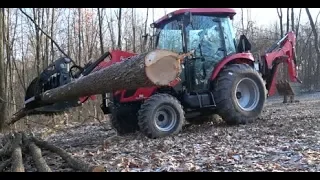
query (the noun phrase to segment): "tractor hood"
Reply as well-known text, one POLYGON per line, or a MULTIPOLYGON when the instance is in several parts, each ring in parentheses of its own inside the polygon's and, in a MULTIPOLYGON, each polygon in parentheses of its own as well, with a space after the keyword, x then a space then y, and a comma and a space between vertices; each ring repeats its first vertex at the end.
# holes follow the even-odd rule
POLYGON ((230 17, 230 19, 233 19, 233 17, 236 13, 236 11, 234 9, 230 8, 192 8, 190 9, 180 9, 172 12, 164 16, 155 22, 151 24, 151 27, 157 27, 161 26, 161 24, 165 23, 171 19, 173 17, 186 13, 198 14, 209 15, 225 15, 230 17))

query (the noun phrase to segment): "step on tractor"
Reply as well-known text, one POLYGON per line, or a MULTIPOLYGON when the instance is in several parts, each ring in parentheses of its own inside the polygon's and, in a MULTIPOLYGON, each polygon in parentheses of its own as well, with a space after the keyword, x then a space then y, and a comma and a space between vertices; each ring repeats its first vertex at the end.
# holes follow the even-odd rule
MULTIPOLYGON (((228 125, 234 125, 250 123, 257 119, 262 112, 267 97, 276 94, 276 77, 279 64, 287 63, 289 77, 292 82, 302 82, 297 78, 295 47, 295 33, 289 32, 262 55, 255 59, 250 51, 252 46, 244 34, 237 40, 231 23, 236 12, 232 9, 226 8, 192 8, 190 9, 181 9, 168 14, 151 24, 155 31, 154 49, 164 49, 180 53, 194 52, 191 57, 186 57, 181 64, 181 73, 178 81, 170 86, 163 87, 159 86, 120 90, 109 93, 102 94, 102 101, 101 108, 105 115, 110 115, 112 126, 117 130, 118 134, 122 135, 139 131, 151 138, 157 138, 179 133, 186 122, 198 123, 217 113, 228 125)), ((41 74, 31 82, 27 90, 25 100, 25 107, 32 106, 32 96, 63 85, 103 68, 109 67, 125 58, 137 55, 133 53, 116 50, 104 53, 97 61, 90 62, 83 67, 76 65, 70 66, 70 58, 61 58, 56 61, 41 74), (104 60, 109 57, 109 61, 104 60)), ((91 97, 80 97, 72 101, 62 102, 37 108, 33 113, 37 114, 54 114, 79 105, 85 102, 91 97)))

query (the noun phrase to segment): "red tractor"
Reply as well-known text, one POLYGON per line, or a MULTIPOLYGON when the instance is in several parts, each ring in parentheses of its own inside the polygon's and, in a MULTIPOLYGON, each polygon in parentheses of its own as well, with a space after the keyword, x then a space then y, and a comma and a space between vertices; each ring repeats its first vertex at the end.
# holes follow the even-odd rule
MULTIPOLYGON (((198 8, 193 9, 183 9, 172 12, 153 23, 151 27, 156 29, 154 48, 169 50, 180 53, 194 52, 192 58, 188 57, 182 63, 182 72, 179 79, 169 87, 143 87, 136 89, 119 90, 110 94, 104 94, 101 108, 105 114, 111 114, 111 123, 119 134, 125 134, 140 131, 150 138, 156 138, 178 133, 186 121, 194 123, 216 114, 220 115, 225 122, 230 125, 245 124, 254 121, 261 114, 267 97, 275 93, 276 76, 278 65, 283 62, 287 63, 291 81, 297 82, 295 55, 295 36, 293 32, 289 32, 286 36, 272 46, 260 59, 256 60, 250 52, 251 46, 246 37, 242 34, 237 44, 231 21, 236 13, 233 9, 223 8, 198 8)), ((66 75, 74 68, 78 68, 78 72, 74 74, 70 73, 53 86, 52 83, 45 86, 49 89, 68 83, 70 79, 79 78, 97 70, 111 65, 135 54, 121 51, 113 51, 106 54, 94 63, 87 64, 84 68, 76 66, 66 69, 66 75), (110 54, 111 62, 102 61, 110 54)), ((74 102, 64 103, 38 108, 38 112, 59 112, 80 103, 76 100, 74 102)), ((37 85, 29 86, 26 98, 26 106, 30 102, 30 98, 34 96, 37 85)), ((41 79, 47 83, 52 74, 41 79)), ((65 59, 61 58, 59 63, 70 63, 65 59)), ((88 97, 79 99, 81 104, 86 101, 88 97)), ((45 83, 33 83, 40 84, 43 92, 45 83)), ((62 74, 62 69, 55 69, 62 74)))

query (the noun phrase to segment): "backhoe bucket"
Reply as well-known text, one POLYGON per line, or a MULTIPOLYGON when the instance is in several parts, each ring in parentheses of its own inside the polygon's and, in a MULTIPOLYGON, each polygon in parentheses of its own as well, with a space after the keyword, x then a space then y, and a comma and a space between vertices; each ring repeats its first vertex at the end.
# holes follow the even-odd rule
POLYGON ((281 80, 277 82, 276 87, 278 92, 280 96, 284 96, 284 99, 283 103, 287 103, 288 99, 287 101, 287 98, 289 95, 290 99, 291 104, 294 100, 294 95, 295 95, 294 91, 291 86, 289 82, 285 80, 281 80))

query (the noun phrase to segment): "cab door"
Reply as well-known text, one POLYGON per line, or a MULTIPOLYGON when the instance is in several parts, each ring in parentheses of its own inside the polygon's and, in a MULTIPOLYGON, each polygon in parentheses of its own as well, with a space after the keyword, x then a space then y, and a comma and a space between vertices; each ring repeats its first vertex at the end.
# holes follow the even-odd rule
POLYGON ((188 73, 186 73, 188 77, 190 91, 198 92, 210 89, 209 88, 209 79, 217 63, 221 61, 225 56, 225 47, 223 31, 221 24, 219 20, 214 21, 213 17, 207 16, 193 16, 193 26, 187 27, 187 37, 189 38, 189 42, 188 47, 195 50, 194 58, 188 60, 187 65, 187 69, 188 73), (204 22, 195 24, 194 22, 204 22))

